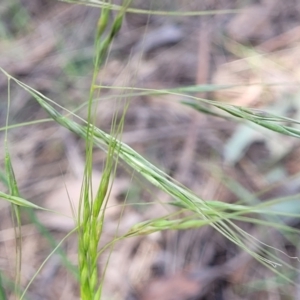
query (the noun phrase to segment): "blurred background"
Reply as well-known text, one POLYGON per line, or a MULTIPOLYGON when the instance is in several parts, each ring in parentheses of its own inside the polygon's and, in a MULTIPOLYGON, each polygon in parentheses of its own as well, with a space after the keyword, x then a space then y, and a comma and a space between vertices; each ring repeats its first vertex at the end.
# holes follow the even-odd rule
MULTIPOLYGON (((130 99, 122 140, 147 159, 204 199, 251 204, 266 200, 295 195, 300 192, 300 154, 299 141, 247 123, 209 116, 180 103, 188 99, 179 93, 162 96, 154 93, 141 93, 146 89, 167 89, 198 85, 211 85, 205 90, 196 92, 197 97, 261 110, 296 119, 300 116, 299 82, 300 72, 300 2, 296 0, 158 0, 145 1, 133 0, 132 7, 146 10, 178 12, 172 16, 155 14, 127 13, 122 27, 98 76, 102 85, 110 87, 101 89, 96 126, 110 133, 111 120, 116 110, 116 99, 130 99), (216 10, 215 14, 195 15, 184 13, 216 10), (226 89, 217 88, 223 85, 236 85, 226 89)), ((276 274, 239 249, 210 226, 198 229, 160 232, 146 236, 131 238, 117 244, 110 257, 104 286, 103 299, 149 300, 169 300, 300 299, 300 291, 297 285, 282 283, 276 274)), ((93 69, 95 29, 100 12, 99 8, 47 0, 5 0, 0 2, 0 67, 18 79, 42 93, 60 105, 57 109, 62 112, 63 107, 86 119, 86 107, 93 69)), ((77 207, 84 165, 85 145, 84 141, 51 121, 32 96, 15 84, 11 84, 9 120, 9 147, 17 180, 23 197, 41 206, 72 216, 68 196, 77 207)), ((101 244, 105 244, 115 236, 117 226, 120 234, 125 234, 135 223, 172 212, 158 203, 171 200, 124 165, 120 165, 113 186, 101 244), (125 198, 131 205, 123 209, 125 198)), ((22 214, 23 255, 21 284, 25 286, 54 247, 75 226, 72 219, 50 213, 25 210, 22 214)), ((61 250, 52 255, 29 289, 27 299, 79 299, 79 292, 73 265, 77 264, 77 236, 71 236, 62 245, 61 250)), ((9 203, 0 200, 0 268, 2 283, 8 298, 12 299, 15 257, 15 243, 9 203)), ((287 236, 266 227, 264 231, 250 223, 240 223, 241 227, 253 236, 293 257, 299 255, 295 236, 287 236)), ((0 73, 0 177, 4 178, 4 129, 7 112, 8 86, 7 77, 0 73)), ((95 185, 99 182, 105 156, 101 150, 95 149, 94 175, 95 185)), ((289 213, 300 213, 299 201, 295 201, 279 207, 289 213)), ((284 255, 283 260, 298 270, 298 262, 284 255)), ((299 228, 300 223, 295 217, 285 222, 294 228, 299 228)), ((105 265, 108 254, 100 257, 100 268, 105 265)), ((287 274, 293 283, 300 283, 296 275, 287 274)), ((0 189, 6 190, 4 179, 0 189)))

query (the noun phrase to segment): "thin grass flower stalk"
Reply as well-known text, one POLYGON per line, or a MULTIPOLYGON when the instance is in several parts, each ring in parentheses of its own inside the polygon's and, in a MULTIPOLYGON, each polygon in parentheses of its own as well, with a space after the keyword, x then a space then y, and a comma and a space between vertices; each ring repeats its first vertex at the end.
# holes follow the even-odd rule
MULTIPOLYGON (((126 8, 131 1, 124 1, 124 8, 117 14, 109 31, 106 37, 103 37, 108 25, 110 13, 110 7, 108 6, 102 9, 100 17, 98 21, 95 42, 95 51, 94 70, 91 85, 88 104, 88 115, 86 131, 86 157, 85 168, 78 219, 79 244, 79 253, 78 255, 81 291, 81 298, 84 300, 97 299, 101 298, 103 280, 99 279, 98 260, 98 246, 102 232, 105 208, 110 192, 110 179, 115 168, 115 155, 118 145, 113 137, 108 144, 107 156, 104 169, 98 191, 95 198, 92 191, 92 182, 93 153, 95 130, 93 125, 96 119, 96 110, 93 109, 93 101, 94 97, 96 80, 101 66, 109 50, 111 44, 121 27, 126 8)), ((116 129, 113 121, 112 132, 116 129)), ((102 273, 106 273, 104 269, 102 273)))
MULTIPOLYGON (((230 14, 236 14, 242 12, 242 9, 234 9, 212 10, 202 10, 184 11, 180 11, 176 10, 172 11, 156 10, 151 10, 151 12, 146 9, 140 9, 131 7, 126 10, 130 13, 140 14, 144 14, 149 15, 147 14, 162 16, 187 16, 185 17, 191 16, 217 15, 230 14)), ((107 3, 107 1, 95 0, 61 0, 64 2, 73 3, 90 6, 95 7, 103 8, 110 7, 111 10, 120 11, 125 7, 122 5, 107 3)))

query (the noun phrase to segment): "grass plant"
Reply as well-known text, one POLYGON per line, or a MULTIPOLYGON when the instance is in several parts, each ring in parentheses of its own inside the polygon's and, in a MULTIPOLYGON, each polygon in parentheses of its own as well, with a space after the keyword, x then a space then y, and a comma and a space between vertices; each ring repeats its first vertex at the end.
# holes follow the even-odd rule
MULTIPOLYGON (((13 77, 0 67, 1 72, 7 77, 9 85, 13 82, 29 93, 46 112, 51 120, 85 140, 86 159, 78 212, 73 215, 77 223, 78 243, 78 263, 80 294, 82 300, 101 299, 105 269, 99 270, 98 265, 99 256, 107 249, 111 249, 116 242, 123 239, 164 230, 177 230, 195 228, 210 225, 228 239, 275 273, 284 283, 295 283, 298 272, 297 268, 283 259, 282 255, 296 260, 298 257, 292 257, 269 244, 259 240, 236 225, 236 221, 252 223, 267 228, 279 229, 283 233, 299 234, 299 230, 290 226, 282 217, 298 218, 300 214, 276 210, 276 204, 286 202, 286 197, 260 203, 230 204, 219 201, 206 201, 172 178, 124 143, 121 140, 125 116, 130 103, 127 99, 139 95, 172 95, 182 96, 182 104, 191 106, 200 112, 215 116, 251 122, 273 131, 296 138, 300 138, 300 129, 291 125, 298 125, 300 121, 253 109, 248 109, 200 98, 192 94, 207 91, 212 91, 229 87, 211 85, 159 90, 140 89, 129 87, 118 87, 129 92, 120 97, 112 123, 110 134, 95 126, 96 121, 97 99, 101 98, 100 90, 110 88, 97 82, 99 71, 107 58, 111 44, 121 28, 125 12, 167 15, 193 15, 227 13, 236 13, 237 11, 178 12, 148 11, 139 10, 131 7, 131 1, 124 0, 122 6, 103 1, 69 1, 65 2, 78 3, 102 8, 95 35, 95 48, 94 69, 88 101, 86 103, 88 115, 86 120, 79 117, 76 111, 69 111, 38 91, 13 77), (106 207, 119 159, 130 167, 132 171, 141 175, 146 180, 173 199, 167 204, 179 208, 177 212, 136 224, 125 235, 117 237, 104 247, 99 249, 106 207), (93 154, 94 147, 98 147, 107 153, 101 180, 95 195, 93 191, 92 184, 93 154), (123 109, 121 120, 116 118, 121 106, 123 109), (111 10, 118 11, 112 20, 111 10), (190 212, 188 216, 182 216, 184 212, 190 212)), ((0 192, 1 199, 11 203, 14 218, 16 222, 17 256, 15 294, 20 298, 24 297, 24 289, 21 297, 20 278, 22 249, 20 208, 27 208, 39 210, 43 208, 22 197, 19 192, 9 152, 8 134, 9 130, 26 124, 9 125, 8 119, 9 113, 8 109, 6 126, 2 129, 6 130, 6 179, 9 189, 8 193, 0 192)), ((6 299, 4 290, 2 286, 0 273, 0 299, 6 299)), ((58 249, 58 245, 53 244, 54 250, 58 249)), ((8 106, 11 100, 8 96, 8 106)))

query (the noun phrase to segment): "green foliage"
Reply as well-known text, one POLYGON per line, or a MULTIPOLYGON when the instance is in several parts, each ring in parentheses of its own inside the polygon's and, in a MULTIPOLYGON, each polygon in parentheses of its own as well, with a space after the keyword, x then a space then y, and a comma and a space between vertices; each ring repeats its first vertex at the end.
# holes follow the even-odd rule
MULTIPOLYGON (((31 95, 49 116, 50 120, 74 133, 86 141, 85 147, 86 153, 85 169, 77 218, 79 279, 81 296, 82 300, 101 299, 102 287, 105 270, 98 270, 98 262, 99 256, 105 250, 112 247, 117 240, 164 230, 180 230, 200 227, 210 225, 243 250, 247 252, 275 273, 285 282, 293 282, 298 270, 293 266, 288 264, 277 255, 277 249, 263 243, 236 225, 235 221, 245 222, 278 229, 283 233, 300 233, 297 229, 291 227, 284 223, 283 217, 299 217, 299 214, 288 213, 277 209, 276 205, 287 199, 277 199, 263 203, 235 204, 230 204, 219 201, 205 201, 159 169, 119 139, 123 129, 124 119, 128 105, 124 108, 121 120, 117 124, 116 115, 112 121, 111 132, 107 133, 96 126, 95 94, 101 89, 110 88, 97 83, 97 78, 99 71, 109 52, 111 44, 121 28, 125 12, 140 13, 150 13, 130 7, 131 1, 124 0, 122 6, 102 1, 77 1, 77 3, 101 7, 102 9, 97 25, 95 36, 95 48, 94 69, 87 106, 88 114, 87 120, 80 119, 76 114, 61 107, 67 114, 60 113, 55 107, 56 103, 31 87, 11 76, 4 70, 0 68, 7 77, 9 81, 13 81, 31 95), (119 158, 157 188, 171 196, 173 200, 167 204, 181 208, 178 212, 163 217, 145 221, 134 225, 124 236, 118 237, 113 241, 99 250, 99 243, 102 233, 106 207, 119 158), (106 159, 101 180, 96 194, 93 194, 92 184, 93 150, 95 146, 106 152, 106 159), (287 268, 288 272, 282 273, 275 268, 282 265, 287 268), (116 10, 117 14, 112 21, 111 10, 116 10), (69 116, 75 117, 80 123, 73 120, 69 116)), ((198 111, 214 116, 248 121, 278 133, 300 138, 300 130, 284 124, 299 124, 299 121, 257 110, 244 108, 199 98, 190 94, 225 89, 233 86, 204 85, 173 89, 156 90, 118 87, 123 90, 131 90, 123 98, 145 95, 176 95, 182 96, 182 104, 190 106, 198 111)), ((4 178, 9 188, 9 193, 0 192, 0 198, 10 202, 13 206, 14 214, 19 231, 16 235, 17 239, 21 237, 20 226, 20 208, 43 209, 20 196, 9 152, 7 146, 6 153, 6 173, 4 178)), ((181 12, 152 11, 151 14, 168 15, 194 15, 224 13, 229 11, 181 12)), ((20 273, 21 245, 19 242, 20 253, 17 274, 20 273)), ((0 298, 4 295, 0 275, 0 298)), ((2 130, 13 128, 7 121, 6 126, 2 130)), ((61 246, 53 244, 54 252, 61 246)), ((21 299, 28 289, 31 281, 22 294, 21 299)), ((20 286, 17 275, 16 287, 20 286)), ((15 294, 20 294, 17 287, 15 294)))

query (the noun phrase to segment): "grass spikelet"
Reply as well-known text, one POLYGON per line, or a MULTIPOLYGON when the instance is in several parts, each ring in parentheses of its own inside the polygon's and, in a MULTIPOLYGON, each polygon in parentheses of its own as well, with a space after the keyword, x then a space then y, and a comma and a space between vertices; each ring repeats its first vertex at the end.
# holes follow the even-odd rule
MULTIPOLYGON (((108 24, 110 11, 108 6, 102 10, 98 23, 96 37, 95 51, 96 55, 94 65, 94 72, 90 90, 90 94, 88 104, 88 125, 84 130, 86 137, 86 159, 84 177, 81 196, 81 201, 78 218, 79 222, 78 226, 79 240, 78 244, 79 250, 79 267, 81 291, 81 298, 84 300, 97 299, 101 299, 102 284, 103 280, 99 279, 98 260, 98 246, 102 232, 104 215, 106 204, 110 191, 110 179, 113 174, 115 163, 115 157, 118 145, 113 137, 107 144, 107 156, 104 169, 99 187, 96 195, 93 195, 92 188, 93 146, 94 147, 95 128, 93 125, 96 118, 96 110, 92 110, 96 79, 100 66, 103 61, 114 38, 121 28, 123 17, 126 11, 126 4, 116 17, 107 36, 102 37, 108 24)), ((115 124, 115 120, 113 119, 112 132, 116 131, 115 124)))

